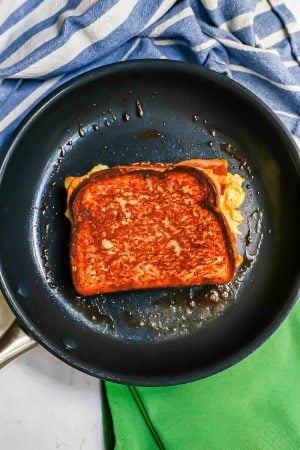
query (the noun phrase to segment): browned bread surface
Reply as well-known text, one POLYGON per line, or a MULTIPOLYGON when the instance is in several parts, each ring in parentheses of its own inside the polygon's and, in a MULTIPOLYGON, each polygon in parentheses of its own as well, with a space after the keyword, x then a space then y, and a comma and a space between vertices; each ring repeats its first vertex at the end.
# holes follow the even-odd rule
POLYGON ((182 166, 173 166, 159 170, 149 168, 138 169, 133 167, 124 169, 118 168, 97 172, 79 186, 73 196, 71 206, 73 218, 73 226, 71 244, 71 261, 73 281, 77 291, 83 295, 90 295, 124 290, 223 283, 233 278, 235 269, 235 244, 226 221, 218 208, 218 194, 214 185, 204 173, 192 167, 182 166))
MULTIPOLYGON (((216 189, 218 190, 219 194, 223 193, 226 187, 227 177, 227 170, 228 164, 226 160, 222 159, 211 159, 207 160, 201 159, 192 159, 179 162, 174 164, 168 163, 154 163, 154 164, 142 162, 129 165, 116 166, 115 168, 105 170, 114 170, 118 169, 123 171, 122 172, 140 169, 148 169, 160 171, 163 171, 170 168, 178 166, 192 167, 205 172, 214 183, 216 189)), ((85 184, 98 175, 99 171, 104 169, 100 169, 97 171, 92 171, 87 174, 80 177, 68 177, 70 180, 67 187, 67 198, 68 204, 72 201, 78 190, 85 184)))

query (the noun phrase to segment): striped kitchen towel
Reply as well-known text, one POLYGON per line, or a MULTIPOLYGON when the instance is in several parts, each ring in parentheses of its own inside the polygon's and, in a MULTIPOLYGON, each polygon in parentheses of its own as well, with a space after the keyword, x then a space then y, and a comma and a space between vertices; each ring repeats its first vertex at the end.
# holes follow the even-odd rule
POLYGON ((145 58, 163 58, 194 62, 228 75, 255 93, 271 107, 295 136, 300 136, 300 27, 282 0, 98 0, 0 0, 0 146, 2 147, 21 120, 37 102, 57 87, 73 77, 99 66, 122 60, 145 58))

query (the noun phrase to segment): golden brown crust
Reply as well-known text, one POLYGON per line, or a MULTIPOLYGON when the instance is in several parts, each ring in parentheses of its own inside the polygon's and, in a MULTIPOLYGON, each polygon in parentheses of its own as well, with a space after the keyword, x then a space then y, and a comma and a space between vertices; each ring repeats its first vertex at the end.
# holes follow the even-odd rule
MULTIPOLYGON (((236 269, 237 253, 235 247, 235 237, 231 232, 218 204, 219 189, 201 169, 193 167, 191 162, 190 167, 183 165, 171 165, 125 166, 93 173, 78 186, 72 194, 70 203, 73 216, 73 226, 71 248, 71 260, 73 280, 76 290, 83 295, 88 295, 125 290, 159 287, 223 283, 233 278, 236 269)), ((221 176, 225 176, 224 165, 216 164, 221 176)))
POLYGON ((183 166, 192 167, 205 172, 214 184, 220 196, 224 193, 226 186, 227 170, 228 164, 226 160, 222 159, 212 159, 208 160, 196 159, 192 159, 173 164, 169 163, 157 163, 153 164, 144 162, 135 163, 131 165, 120 165, 110 169, 101 165, 101 169, 95 170, 98 166, 87 174, 81 177, 67 177, 68 182, 66 186, 67 192, 67 201, 68 207, 71 205, 76 194, 81 188, 85 184, 99 173, 102 173, 105 167, 105 171, 118 169, 123 171, 130 171, 140 169, 146 170, 147 169, 162 171, 178 166, 183 166))

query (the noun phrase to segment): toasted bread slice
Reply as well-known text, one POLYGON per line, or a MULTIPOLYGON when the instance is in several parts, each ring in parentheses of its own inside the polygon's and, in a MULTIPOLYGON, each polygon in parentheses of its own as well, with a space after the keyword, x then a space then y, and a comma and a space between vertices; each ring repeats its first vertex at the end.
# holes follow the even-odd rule
POLYGON ((75 178, 67 181, 68 196, 73 225, 71 244, 71 261, 73 281, 77 291, 83 295, 90 295, 124 290, 223 283, 233 278, 239 258, 236 251, 235 236, 220 208, 220 198, 226 187, 227 165, 199 160, 195 160, 175 165, 140 165, 126 166, 94 172, 83 178, 74 187, 75 178))
MULTIPOLYGON (((228 167, 227 161, 223 159, 213 159, 209 160, 195 159, 180 162, 175 164, 161 163, 152 164, 148 163, 137 163, 125 166, 116 166, 120 169, 130 171, 138 169, 149 169, 161 171, 180 165, 194 168, 203 171, 214 185, 218 195, 219 206, 227 221, 231 231, 235 236, 240 234, 238 227, 244 220, 238 208, 240 207, 244 200, 245 194, 242 185, 245 180, 238 174, 232 174, 227 171, 228 167)), ((89 180, 91 176, 100 171, 108 169, 108 166, 98 164, 86 175, 74 177, 70 176, 66 178, 65 183, 67 191, 67 208, 66 214, 72 223, 72 217, 70 205, 77 191, 89 180)), ((241 262, 241 256, 238 261, 241 262)))

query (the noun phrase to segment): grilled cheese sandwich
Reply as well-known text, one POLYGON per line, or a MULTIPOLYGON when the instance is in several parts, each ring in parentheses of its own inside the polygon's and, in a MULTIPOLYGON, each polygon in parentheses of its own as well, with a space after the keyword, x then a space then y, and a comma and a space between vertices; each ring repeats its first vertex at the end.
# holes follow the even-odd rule
POLYGON ((239 209, 246 196, 242 187, 244 179, 237 174, 228 173, 226 160, 205 160, 196 159, 173 164, 157 164, 139 163, 128 166, 119 166, 112 169, 100 164, 82 177, 67 177, 65 181, 67 192, 67 209, 66 214, 72 224, 71 260, 73 280, 76 290, 84 295, 132 289, 203 284, 222 283, 232 279, 241 260, 236 250, 236 235, 240 233, 237 226, 244 221, 239 209))

